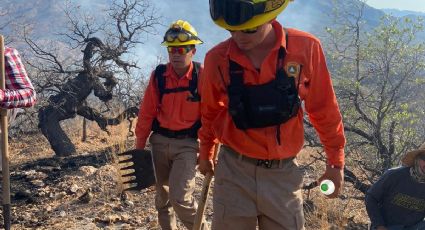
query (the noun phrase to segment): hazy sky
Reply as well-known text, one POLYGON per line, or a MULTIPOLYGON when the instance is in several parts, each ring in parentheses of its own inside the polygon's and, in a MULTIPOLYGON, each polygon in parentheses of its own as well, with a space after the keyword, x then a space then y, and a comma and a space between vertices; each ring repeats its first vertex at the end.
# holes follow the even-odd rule
POLYGON ((375 8, 381 9, 386 8, 405 10, 418 11, 425 12, 425 0, 367 0, 367 4, 375 8))

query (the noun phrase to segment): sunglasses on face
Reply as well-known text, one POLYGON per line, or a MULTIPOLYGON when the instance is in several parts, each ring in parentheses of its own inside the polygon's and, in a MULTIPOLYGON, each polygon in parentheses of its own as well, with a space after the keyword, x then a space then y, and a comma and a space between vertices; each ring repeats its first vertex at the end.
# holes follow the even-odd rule
POLYGON ((193 49, 191 48, 193 47, 187 46, 182 46, 178 47, 167 47, 167 49, 168 53, 172 54, 176 54, 177 53, 181 55, 185 55, 186 54, 193 49))
POLYGON ((239 31, 246 34, 253 34, 257 32, 258 31, 258 27, 256 27, 252 28, 243 30, 229 30, 228 28, 228 31, 232 33, 235 32, 239 31))
POLYGON ((186 42, 192 40, 198 40, 198 37, 183 29, 180 29, 174 28, 167 31, 164 37, 164 40, 168 42, 174 42, 176 39, 180 41, 181 42, 186 42))
POLYGON ((425 154, 421 154, 423 155, 419 155, 418 158, 424 161, 425 161, 425 154))

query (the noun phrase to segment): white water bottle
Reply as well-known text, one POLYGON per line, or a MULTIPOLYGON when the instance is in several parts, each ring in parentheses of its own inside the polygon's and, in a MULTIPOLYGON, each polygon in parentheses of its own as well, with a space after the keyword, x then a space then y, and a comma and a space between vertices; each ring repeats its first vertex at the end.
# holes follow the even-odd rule
POLYGON ((320 191, 325 195, 330 195, 335 192, 335 187, 334 183, 330 180, 326 179, 327 180, 323 180, 320 184, 320 191))

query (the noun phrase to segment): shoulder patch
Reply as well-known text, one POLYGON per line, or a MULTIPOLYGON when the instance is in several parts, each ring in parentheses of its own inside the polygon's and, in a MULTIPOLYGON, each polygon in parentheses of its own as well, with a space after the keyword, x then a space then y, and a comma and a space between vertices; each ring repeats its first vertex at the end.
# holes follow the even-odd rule
POLYGON ((300 72, 300 64, 295 62, 288 62, 286 65, 285 69, 287 73, 288 77, 295 77, 295 78, 299 76, 300 72))

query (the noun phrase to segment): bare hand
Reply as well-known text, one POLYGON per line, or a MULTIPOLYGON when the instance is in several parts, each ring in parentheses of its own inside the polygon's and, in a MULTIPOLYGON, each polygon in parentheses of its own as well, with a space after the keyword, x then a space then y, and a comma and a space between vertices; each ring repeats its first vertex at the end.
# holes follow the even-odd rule
POLYGON ((199 166, 198 168, 200 172, 204 175, 205 175, 209 172, 214 173, 214 168, 215 164, 214 164, 213 160, 203 160, 199 159, 199 166))
POLYGON ((384 226, 377 226, 376 230, 386 230, 388 229, 384 226))
POLYGON ((343 169, 333 168, 329 166, 326 166, 326 170, 324 174, 319 179, 319 185, 322 180, 328 179, 330 180, 334 183, 335 187, 335 192, 327 196, 329 198, 335 198, 340 194, 344 180, 344 173, 343 169))

